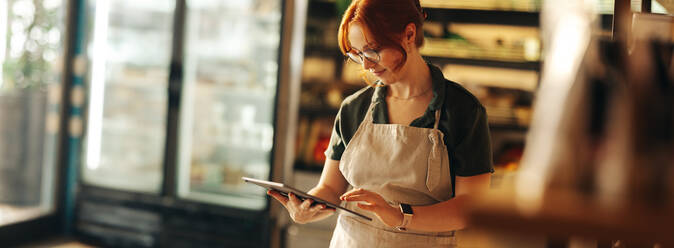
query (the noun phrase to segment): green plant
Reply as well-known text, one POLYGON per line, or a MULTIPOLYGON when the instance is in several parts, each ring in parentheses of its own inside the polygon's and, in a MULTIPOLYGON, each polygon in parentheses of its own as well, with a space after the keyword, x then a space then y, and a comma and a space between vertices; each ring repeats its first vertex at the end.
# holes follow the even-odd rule
POLYGON ((7 40, 7 47, 0 49, 8 49, 7 56, 3 65, 3 88, 42 88, 46 85, 57 80, 59 72, 53 66, 58 57, 61 47, 62 10, 60 0, 8 0, 8 17, 7 30, 6 37, 0 37, 7 40))

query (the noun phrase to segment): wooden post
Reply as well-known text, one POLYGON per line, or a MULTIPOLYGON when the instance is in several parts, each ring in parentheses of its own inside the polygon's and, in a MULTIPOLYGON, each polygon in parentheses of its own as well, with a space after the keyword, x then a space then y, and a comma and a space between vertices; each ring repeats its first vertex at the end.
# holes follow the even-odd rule
POLYGON ((612 36, 613 40, 618 41, 627 42, 627 35, 631 29, 632 17, 631 9, 630 0, 615 0, 614 5, 613 28, 612 32, 612 36))

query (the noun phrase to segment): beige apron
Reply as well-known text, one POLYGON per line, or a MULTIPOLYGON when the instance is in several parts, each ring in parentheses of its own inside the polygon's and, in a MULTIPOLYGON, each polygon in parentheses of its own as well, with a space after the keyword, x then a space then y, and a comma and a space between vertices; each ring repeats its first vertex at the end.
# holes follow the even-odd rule
MULTIPOLYGON (((436 110, 434 128, 422 128, 393 124, 374 124, 372 115, 374 100, 370 104, 365 117, 342 155, 339 167, 346 180, 355 188, 361 188, 378 193, 390 204, 397 207, 398 203, 405 203, 414 206, 434 204, 451 199, 452 190, 448 152, 443 140, 443 134, 438 128, 440 110, 436 110)), ((402 232, 384 224, 373 214, 357 207, 355 202, 349 202, 347 207, 372 217, 373 221, 368 221, 345 212, 341 212, 330 244, 331 248, 342 247, 348 248, 365 247, 455 247, 454 232, 425 232, 410 230, 402 232)))

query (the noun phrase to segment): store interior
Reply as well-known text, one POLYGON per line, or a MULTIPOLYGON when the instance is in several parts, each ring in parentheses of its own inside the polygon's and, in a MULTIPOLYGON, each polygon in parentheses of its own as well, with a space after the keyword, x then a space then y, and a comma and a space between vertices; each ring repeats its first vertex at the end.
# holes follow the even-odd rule
MULTIPOLYGON (((276 181, 304 190, 312 189, 320 178, 336 115, 343 100, 376 79, 340 53, 337 36, 340 19, 351 0, 147 0, 0 0, 0 243, 15 247, 328 247, 338 215, 311 224, 294 224, 282 206, 266 195, 265 189, 242 181, 241 176, 276 181)), ((420 51, 426 61, 439 67, 446 78, 461 85, 478 98, 487 111, 494 167, 489 191, 473 200, 467 212, 470 226, 457 232, 459 247, 673 247, 674 213, 674 152, 674 0, 420 0, 427 17, 423 25, 424 45, 420 51)))

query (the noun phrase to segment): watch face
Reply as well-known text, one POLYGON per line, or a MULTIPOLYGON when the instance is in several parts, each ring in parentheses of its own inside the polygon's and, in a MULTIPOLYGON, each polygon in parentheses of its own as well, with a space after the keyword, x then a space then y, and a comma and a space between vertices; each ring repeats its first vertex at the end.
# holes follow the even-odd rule
POLYGON ((410 205, 406 204, 400 204, 400 206, 402 213, 407 214, 413 214, 412 207, 410 205))

